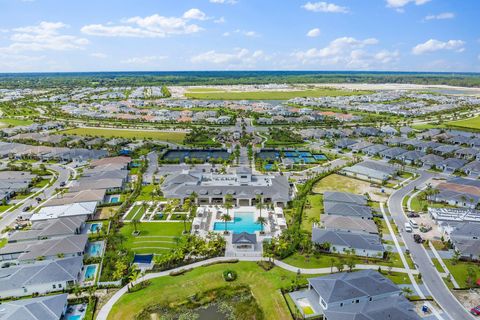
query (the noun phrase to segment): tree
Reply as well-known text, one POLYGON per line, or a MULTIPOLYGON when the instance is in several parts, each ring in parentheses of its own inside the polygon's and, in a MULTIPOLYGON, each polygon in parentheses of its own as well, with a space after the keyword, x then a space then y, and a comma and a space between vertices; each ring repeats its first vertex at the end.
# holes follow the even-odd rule
POLYGON ((137 218, 135 218, 131 220, 132 225, 133 223, 135 233, 138 233, 138 231, 137 227, 140 223, 141 225, 141 220, 137 218))
POLYGON ((227 215, 229 214, 229 210, 233 208, 233 199, 231 195, 229 194, 228 193, 225 197, 225 201, 224 206, 225 207, 227 211, 227 215))
POLYGON ((469 266, 467 269, 467 273, 466 284, 467 286, 472 287, 474 286, 476 278, 476 271, 473 266, 469 266))
POLYGON ((452 264, 455 265, 457 264, 460 258, 461 254, 458 250, 454 250, 452 257, 452 264))
POLYGON ((227 222, 231 221, 231 216, 227 213, 228 214, 223 214, 221 217, 221 219, 224 223, 225 228, 224 233, 227 233, 227 222))
POLYGON ((342 272, 344 270, 344 266, 345 264, 343 259, 340 259, 336 261, 335 266, 337 268, 338 272, 342 272))
POLYGON ((267 219, 265 217, 259 216, 257 220, 257 223, 261 225, 261 232, 263 235, 264 231, 264 227, 267 223, 267 219))
POLYGON ((187 227, 186 222, 188 221, 189 217, 189 215, 187 214, 182 214, 181 217, 182 215, 182 220, 184 225, 184 229, 183 233, 186 234, 187 232, 187 227))
POLYGON ((129 277, 129 284, 128 289, 130 289, 130 283, 133 288, 133 286, 135 281, 137 281, 140 277, 140 270, 135 267, 134 267, 129 277))
POLYGON ((262 209, 264 208, 263 199, 261 195, 259 194, 257 194, 256 197, 256 205, 255 203, 256 208, 260 211, 259 212, 260 217, 262 217, 262 209))
POLYGON ((403 286, 401 290, 405 297, 409 298, 413 293, 413 291, 410 287, 406 286, 404 288, 403 286))

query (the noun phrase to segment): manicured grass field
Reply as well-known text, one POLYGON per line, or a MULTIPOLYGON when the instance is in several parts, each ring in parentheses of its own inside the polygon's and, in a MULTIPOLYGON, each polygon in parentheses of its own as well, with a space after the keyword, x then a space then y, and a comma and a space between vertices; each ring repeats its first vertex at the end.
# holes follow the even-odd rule
POLYGON ((320 213, 323 212, 323 195, 319 194, 315 194, 313 195, 309 195, 307 196, 307 200, 309 205, 304 209, 304 215, 302 219, 302 229, 306 230, 307 231, 311 231, 313 223, 312 222, 312 218, 320 218, 320 213))
POLYGON ((321 180, 314 186, 312 191, 315 193, 322 193, 326 191, 337 191, 348 192, 358 194, 363 194, 367 190, 370 185, 370 183, 341 175, 333 174, 326 177, 321 180))
POLYGON ((471 129, 480 130, 480 118, 478 115, 477 117, 461 120, 447 122, 447 126, 453 126, 458 127, 471 129))
MULTIPOLYGON (((152 201, 152 195, 151 196, 152 191, 158 188, 159 187, 152 184, 150 184, 148 185, 142 186, 142 187, 141 191, 139 195, 135 200, 138 201, 152 201)), ((153 200, 159 200, 159 197, 155 195, 155 198, 154 196, 153 200)))
POLYGON ((461 288, 462 287, 466 287, 468 286, 466 282, 467 280, 467 271, 468 267, 472 267, 476 272, 476 276, 475 276, 473 281, 475 282, 479 276, 480 275, 479 268, 479 264, 477 264, 469 262, 460 261, 456 264, 453 264, 451 260, 447 259, 443 259, 443 260, 449 271, 453 276, 461 288))
POLYGON ((29 125, 33 123, 33 121, 31 120, 26 120, 11 118, 1 118, 0 121, 0 129, 1 127, 16 126, 29 125))
MULTIPOLYGON (((171 222, 160 223, 158 222, 144 222, 137 225, 137 229, 141 233, 137 236, 133 236, 134 227, 132 223, 127 223, 122 227, 120 231, 127 239, 125 245, 136 253, 146 254, 150 253, 157 254, 162 254, 167 252, 176 246, 175 238, 181 236, 184 229, 184 225, 182 221, 177 223, 171 222)), ((186 228, 189 228, 188 223, 186 228)))
MULTIPOLYGON (((174 277, 169 276, 153 279, 148 287, 137 292, 125 294, 114 306, 107 319, 131 319, 149 305, 153 304, 174 303, 181 302, 198 293, 225 286, 249 285, 256 300, 263 311, 266 319, 285 320, 292 319, 279 289, 286 286, 290 285, 295 278, 297 274, 276 267, 269 271, 265 271, 254 262, 241 262, 234 264, 221 264, 197 268, 183 275, 174 277), (221 273, 227 269, 235 271, 238 276, 236 281, 230 282, 225 282, 221 273)), ((308 275, 313 278, 316 275, 308 275)))
POLYGON ((133 139, 133 138, 140 139, 149 139, 158 140, 175 143, 183 143, 186 133, 184 132, 172 132, 158 131, 150 130, 152 131, 143 130, 124 130, 105 128, 76 128, 62 131, 59 133, 67 134, 83 136, 99 136, 109 138, 115 137, 133 139))
POLYGON ((135 218, 140 219, 140 218, 144 213, 145 211, 142 205, 135 205, 130 211, 126 217, 125 216, 125 220, 131 220, 135 218))
POLYGON ((426 211, 426 207, 441 208, 452 207, 447 204, 441 203, 437 203, 421 199, 423 198, 424 192, 422 191, 416 196, 411 200, 411 208, 413 211, 418 212, 426 211))
POLYGON ((192 99, 213 100, 286 100, 298 97, 312 97, 335 96, 345 96, 367 94, 371 92, 365 91, 351 91, 329 88, 316 88, 318 89, 290 91, 253 91, 251 92, 247 91, 243 92, 235 91, 225 91, 211 92, 213 91, 206 92, 192 91, 185 93, 185 96, 192 99))

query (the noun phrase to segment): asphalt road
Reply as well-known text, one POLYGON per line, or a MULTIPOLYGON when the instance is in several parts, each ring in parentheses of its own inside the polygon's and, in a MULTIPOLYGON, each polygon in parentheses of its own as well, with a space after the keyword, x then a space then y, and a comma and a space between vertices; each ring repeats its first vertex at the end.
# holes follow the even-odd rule
POLYGON ((445 312, 441 317, 446 318, 446 314, 451 320, 468 319, 475 319, 470 314, 456 299, 447 287, 440 276, 436 269, 433 265, 423 245, 415 243, 412 233, 408 233, 404 231, 404 226, 407 221, 407 218, 404 213, 402 205, 402 199, 416 187, 419 188, 435 175, 422 171, 420 177, 402 188, 394 192, 390 197, 388 201, 388 206, 390 213, 398 227, 406 245, 410 252, 413 259, 417 266, 417 268, 422 275, 422 279, 425 285, 429 289, 431 295, 445 312))
POLYGON ((55 189, 60 187, 60 184, 63 182, 67 183, 70 176, 70 170, 59 165, 47 165, 46 168, 57 172, 58 176, 56 180, 53 185, 47 188, 40 194, 29 199, 22 203, 19 207, 14 210, 2 214, 2 219, 0 219, 0 230, 2 230, 6 227, 13 223, 16 219, 24 213, 23 210, 26 206, 34 207, 38 206, 38 202, 34 198, 39 197, 44 200, 50 198, 55 193, 55 189))

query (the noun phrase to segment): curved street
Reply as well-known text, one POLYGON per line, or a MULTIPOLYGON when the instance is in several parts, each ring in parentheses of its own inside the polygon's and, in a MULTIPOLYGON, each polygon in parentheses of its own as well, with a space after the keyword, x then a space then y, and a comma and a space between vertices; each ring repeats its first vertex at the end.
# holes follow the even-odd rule
POLYGON ((457 300, 450 291, 439 274, 429 257, 423 245, 416 243, 413 239, 412 233, 405 232, 403 226, 408 220, 404 212, 402 202, 404 197, 416 188, 420 188, 432 178, 434 174, 423 171, 418 171, 420 177, 402 188, 392 193, 388 201, 388 207, 391 215, 398 227, 402 238, 406 246, 409 250, 418 270, 422 275, 422 280, 432 296, 444 311, 443 318, 447 315, 451 320, 466 319, 474 319, 470 314, 457 300))

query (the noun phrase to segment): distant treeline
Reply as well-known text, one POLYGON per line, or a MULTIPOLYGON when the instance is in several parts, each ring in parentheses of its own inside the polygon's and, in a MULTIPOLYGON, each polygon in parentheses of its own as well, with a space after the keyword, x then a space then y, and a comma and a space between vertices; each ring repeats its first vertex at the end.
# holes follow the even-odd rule
POLYGON ((480 87, 480 73, 428 73, 406 72, 355 72, 285 71, 203 71, 189 72, 97 72, 75 73, 38 73, 0 74, 0 88, 50 88, 54 87, 103 86, 151 86, 174 85, 218 85, 241 84, 298 83, 402 83, 448 85, 468 87, 480 87))

